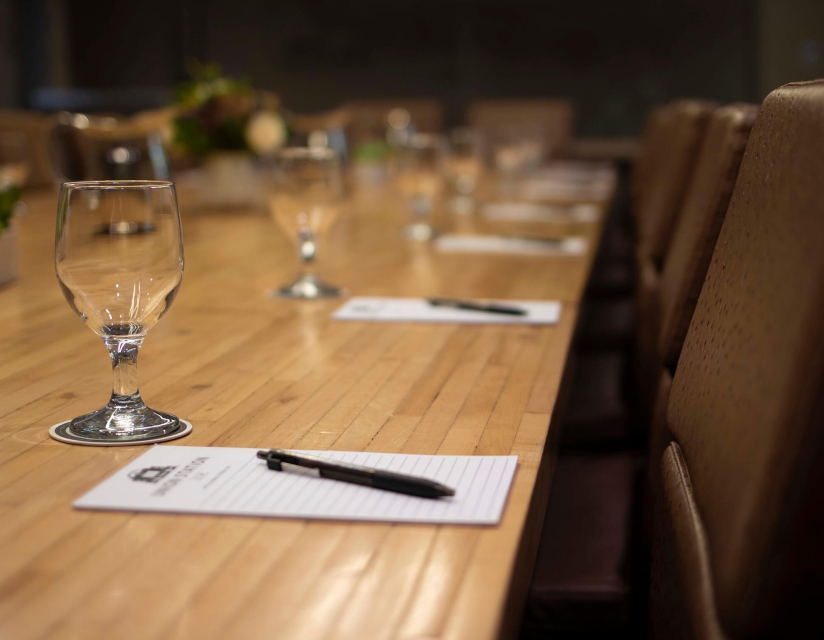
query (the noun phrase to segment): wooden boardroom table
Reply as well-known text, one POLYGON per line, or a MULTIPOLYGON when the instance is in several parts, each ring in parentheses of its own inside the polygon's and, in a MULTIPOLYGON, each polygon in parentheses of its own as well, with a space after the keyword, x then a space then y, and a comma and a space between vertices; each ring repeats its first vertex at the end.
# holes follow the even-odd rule
MULTIPOLYGON (((273 301, 264 292, 293 278, 297 269, 294 247, 261 211, 205 212, 182 206, 187 271, 177 301, 145 341, 140 362, 141 391, 148 404, 192 421, 194 433, 169 445, 304 448, 442 454, 518 454, 519 465, 501 525, 492 527, 403 525, 76 511, 70 503, 146 449, 68 446, 49 439, 48 427, 104 405, 110 392, 110 364, 104 347, 71 311, 54 279, 53 252, 56 192, 25 193, 29 213, 17 223, 22 272, 15 283, 0 289, 0 639, 127 639, 480 639, 513 636, 522 609, 551 480, 551 422, 581 300, 602 225, 579 223, 495 226, 520 233, 585 235, 590 249, 582 256, 546 257, 439 254, 432 247, 400 240, 403 208, 387 187, 354 189, 348 211, 318 250, 323 276, 356 295, 555 299, 564 302, 560 323, 552 327, 344 322, 329 318, 341 301, 273 301)), ((470 218, 444 219, 439 224, 486 229, 470 218)))

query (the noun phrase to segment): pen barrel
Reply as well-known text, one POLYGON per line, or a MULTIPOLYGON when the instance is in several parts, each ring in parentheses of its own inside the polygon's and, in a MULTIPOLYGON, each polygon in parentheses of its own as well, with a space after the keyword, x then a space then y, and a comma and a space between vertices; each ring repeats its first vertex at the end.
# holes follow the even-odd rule
POLYGON ((358 474, 348 470, 344 471, 340 471, 335 469, 325 468, 321 468, 319 471, 321 477, 366 486, 374 486, 372 480, 371 473, 358 474))
POLYGON ((375 488, 421 497, 432 498, 437 498, 444 495, 437 484, 425 479, 416 480, 418 479, 411 480, 407 477, 402 476, 389 472, 377 471, 374 472, 372 479, 371 485, 375 488))

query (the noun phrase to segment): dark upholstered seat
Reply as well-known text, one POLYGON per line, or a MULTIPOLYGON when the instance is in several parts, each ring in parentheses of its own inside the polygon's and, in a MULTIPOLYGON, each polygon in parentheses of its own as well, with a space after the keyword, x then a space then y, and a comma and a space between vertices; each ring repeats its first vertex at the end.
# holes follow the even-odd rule
POLYGON ((629 454, 610 454, 597 456, 561 456, 557 464, 524 620, 524 629, 550 631, 587 629, 605 631, 624 628, 629 623, 631 602, 628 576, 630 544, 638 476, 638 462, 629 454))
POLYGON ((610 297, 596 297, 584 301, 579 314, 578 325, 576 332, 576 346, 583 348, 609 348, 629 346, 635 336, 636 316, 636 309, 635 300, 630 296, 612 296, 610 297))
POLYGON ((563 426, 560 438, 560 448, 565 449, 576 449, 607 448, 625 444, 631 436, 628 408, 624 399, 623 384, 627 367, 624 353, 619 349, 578 353, 575 358, 568 406, 562 422, 563 426))

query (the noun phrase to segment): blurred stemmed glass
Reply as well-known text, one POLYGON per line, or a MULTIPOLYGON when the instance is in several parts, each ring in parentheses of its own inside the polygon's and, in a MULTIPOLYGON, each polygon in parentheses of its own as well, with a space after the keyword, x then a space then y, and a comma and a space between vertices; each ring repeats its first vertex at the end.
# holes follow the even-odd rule
POLYGON ((443 167, 452 195, 450 202, 450 210, 455 213, 464 214, 472 213, 475 209, 476 204, 474 196, 483 171, 483 160, 481 138, 479 133, 471 129, 465 128, 452 130, 449 137, 448 152, 444 160, 443 167))
POLYGON ((427 241, 436 235, 436 231, 429 221, 437 200, 443 191, 444 181, 442 171, 442 164, 445 151, 445 143, 442 137, 434 134, 414 133, 401 150, 396 181, 397 186, 413 218, 412 222, 403 227, 402 234, 408 240, 427 241))
POLYGON ((171 435, 182 430, 181 422, 175 415, 150 409, 141 398, 137 380, 137 355, 147 333, 168 310, 178 291, 182 279, 184 264, 180 219, 174 183, 162 181, 102 181, 98 182, 69 182, 62 185, 58 206, 55 257, 57 279, 71 308, 103 341, 110 354, 113 371, 113 391, 108 404, 103 408, 72 420, 65 434, 74 439, 93 444, 129 444, 171 435), (139 219, 151 224, 153 232, 133 235, 100 235, 99 230, 101 218, 114 225, 139 219))
POLYGON ((280 297, 309 299, 341 296, 341 288, 324 283, 313 269, 317 251, 317 245, 339 216, 343 204, 344 182, 340 160, 335 151, 329 148, 313 147, 292 147, 282 150, 277 156, 271 179, 268 183, 270 211, 276 223, 287 236, 296 240, 302 272, 294 282, 274 291, 273 295, 280 297))
POLYGON ((528 121, 519 123, 511 123, 501 126, 494 132, 492 148, 494 165, 500 173, 504 190, 511 190, 519 177, 538 168, 542 163, 545 151, 545 138, 544 129, 541 123, 528 121))

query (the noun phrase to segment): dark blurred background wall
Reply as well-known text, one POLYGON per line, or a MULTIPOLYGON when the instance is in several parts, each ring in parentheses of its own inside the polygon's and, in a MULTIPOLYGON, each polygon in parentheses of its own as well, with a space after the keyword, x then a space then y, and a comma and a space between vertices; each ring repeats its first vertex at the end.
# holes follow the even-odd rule
POLYGON ((459 122, 467 101, 479 97, 569 96, 576 102, 579 135, 626 135, 638 132, 648 107, 678 96, 706 97, 723 102, 760 100, 769 90, 787 81, 824 76, 824 0, 587 0, 557 2, 546 0, 233 0, 0 0, 0 106, 135 110, 167 100, 170 88, 186 77, 187 60, 218 61, 228 74, 246 76, 261 88, 276 90, 288 107, 302 111, 319 111, 356 97, 431 96, 444 100, 451 123, 459 122))

